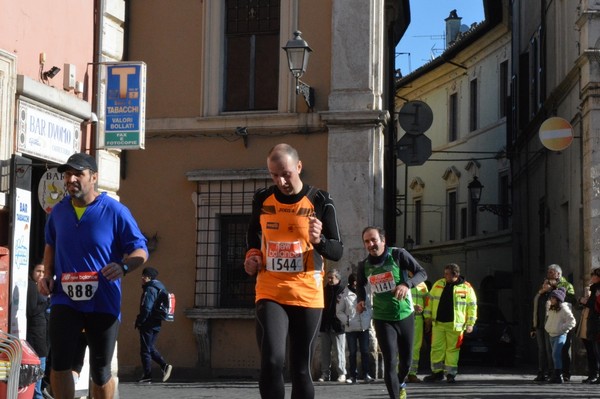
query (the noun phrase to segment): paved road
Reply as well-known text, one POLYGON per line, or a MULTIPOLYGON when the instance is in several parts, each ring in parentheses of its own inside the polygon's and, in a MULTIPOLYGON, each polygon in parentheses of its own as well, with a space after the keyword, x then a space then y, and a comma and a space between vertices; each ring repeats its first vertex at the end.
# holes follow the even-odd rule
MULTIPOLYGON (((459 374, 456 384, 449 384, 445 382, 412 384, 408 386, 408 399, 450 398, 481 399, 517 398, 522 399, 579 398, 600 398, 600 385, 589 385, 580 383, 584 376, 574 376, 571 382, 562 384, 541 384, 532 382, 534 375, 516 374, 459 374)), ((241 399, 259 399, 258 384, 253 381, 233 381, 222 380, 207 382, 183 383, 174 382, 149 384, 119 383, 120 399, 152 399, 156 398, 181 399, 216 398, 241 399)), ((372 384, 365 384, 315 383, 316 399, 356 399, 371 398, 388 399, 383 381, 379 380, 372 384)), ((291 385, 286 383, 286 398, 290 397, 291 385)))

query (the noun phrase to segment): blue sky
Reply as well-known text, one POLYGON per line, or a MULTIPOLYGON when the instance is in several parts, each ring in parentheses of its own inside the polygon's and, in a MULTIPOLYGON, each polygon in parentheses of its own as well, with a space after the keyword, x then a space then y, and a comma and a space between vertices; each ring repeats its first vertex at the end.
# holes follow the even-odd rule
POLYGON ((469 26, 475 22, 484 21, 483 0, 410 0, 411 22, 408 28, 396 49, 396 69, 400 68, 404 76, 418 68, 431 59, 431 53, 437 58, 444 49, 445 20, 453 9, 457 10, 458 17, 462 17, 461 24, 469 26))

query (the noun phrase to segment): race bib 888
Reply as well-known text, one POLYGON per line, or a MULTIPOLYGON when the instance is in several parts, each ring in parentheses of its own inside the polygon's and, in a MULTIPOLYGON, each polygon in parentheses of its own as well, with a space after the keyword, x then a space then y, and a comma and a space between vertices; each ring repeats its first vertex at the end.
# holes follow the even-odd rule
POLYGON ((63 273, 61 277, 61 283, 63 291, 74 301, 90 300, 95 294, 98 287, 98 276, 97 272, 74 272, 72 273, 63 273))

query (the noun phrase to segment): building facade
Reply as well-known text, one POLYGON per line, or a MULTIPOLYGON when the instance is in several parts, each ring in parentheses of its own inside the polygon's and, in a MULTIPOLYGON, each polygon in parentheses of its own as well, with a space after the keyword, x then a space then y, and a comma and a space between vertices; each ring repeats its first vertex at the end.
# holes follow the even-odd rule
MULTIPOLYGON (((513 225, 513 239, 514 245, 513 274, 520 302, 527 306, 517 309, 525 321, 532 311, 531 298, 540 285, 549 264, 560 264, 563 274, 575 287, 576 296, 582 296, 584 287, 589 284, 590 269, 599 267, 598 198, 598 158, 596 151, 599 135, 597 121, 600 114, 596 94, 600 78, 597 58, 600 32, 599 5, 593 1, 582 0, 574 2, 542 2, 512 1, 513 42, 511 74, 511 105, 508 144, 511 155, 511 176, 514 208, 513 225), (570 144, 559 149, 547 147, 544 124, 549 118, 559 118, 570 125, 570 129, 564 129, 570 144)), ((523 340, 527 334, 522 331, 523 340)))
MULTIPOLYGON (((363 226, 383 223, 385 137, 388 133, 390 80, 393 75, 393 50, 408 22, 408 1, 317 0, 213 1, 182 1, 174 3, 158 1, 128 2, 127 59, 146 62, 148 68, 146 146, 144 151, 125 151, 122 155, 120 195, 154 245, 149 264, 160 270, 160 278, 177 296, 177 321, 163 327, 158 347, 174 366, 174 377, 196 378, 226 375, 254 376, 260 370, 254 323, 254 280, 246 275, 242 266, 246 249, 245 236, 254 191, 272 183, 266 168, 266 154, 273 145, 285 141, 298 149, 303 165, 303 181, 330 192, 335 202, 345 248, 344 258, 336 265, 346 274, 365 256, 360 235, 363 226), (296 84, 289 70, 284 46, 297 30, 312 49, 308 68, 301 80, 314 89, 314 103, 309 106, 302 94, 296 94, 296 84)), ((138 338, 136 330, 123 328, 120 334, 120 373, 134 377, 139 373, 138 338)), ((123 317, 125 326, 135 318, 140 291, 135 272, 125 280, 123 317)))
MULTIPOLYGON (((89 152, 97 158, 100 171, 99 189, 116 196, 119 185, 119 150, 103 150, 98 147, 98 115, 102 116, 97 99, 104 85, 98 77, 101 63, 109 61, 120 61, 123 55, 125 4, 124 0, 66 1, 42 2, 31 0, 15 1, 1 0, 0 24, 2 32, 0 36, 0 329, 25 339, 26 331, 26 297, 29 268, 42 259, 44 247, 44 228, 47 215, 64 194, 63 179, 55 168, 75 152, 89 152)), ((86 389, 85 379, 76 388, 86 389)), ((115 355, 113 369, 116 374, 118 367, 115 355)))
MULTIPOLYGON (((476 290, 479 301, 499 306, 508 319, 514 320, 513 286, 510 276, 512 269, 511 205, 509 196, 510 166, 506 149, 506 139, 510 81, 511 38, 507 2, 484 2, 485 20, 460 31, 461 17, 452 9, 446 19, 447 47, 441 55, 410 74, 397 80, 397 108, 399 125, 398 204, 398 236, 403 238, 404 244, 426 269, 431 282, 443 276, 443 267, 450 262, 459 264, 461 272, 476 290), (483 185, 478 202, 471 198, 473 181, 483 185), (421 107, 415 117, 413 103, 421 107), (424 126, 415 129, 415 121, 424 126)), ((437 21, 443 27, 444 21, 437 21)))

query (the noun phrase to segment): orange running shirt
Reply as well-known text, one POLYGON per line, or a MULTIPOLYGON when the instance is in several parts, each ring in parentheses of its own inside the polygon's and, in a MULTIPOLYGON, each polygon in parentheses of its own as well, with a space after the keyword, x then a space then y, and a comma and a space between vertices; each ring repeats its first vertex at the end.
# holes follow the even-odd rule
POLYGON ((263 256, 263 268, 258 272, 256 287, 256 301, 263 299, 269 299, 281 304, 314 308, 323 308, 324 304, 323 294, 324 262, 320 254, 315 250, 309 240, 308 234, 309 216, 314 215, 314 206, 306 195, 294 204, 285 204, 278 201, 273 193, 263 201, 260 216, 260 222, 262 233, 261 249, 263 256))

